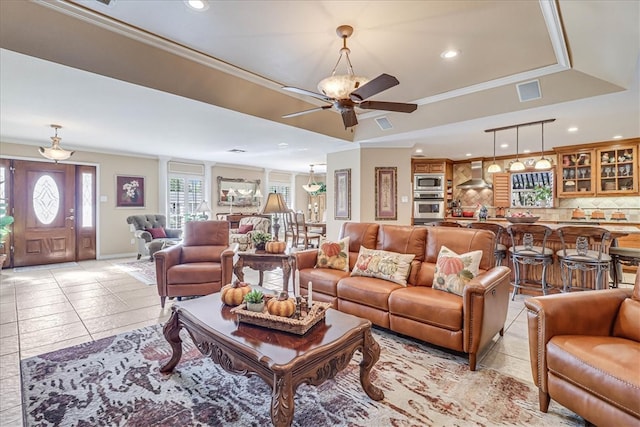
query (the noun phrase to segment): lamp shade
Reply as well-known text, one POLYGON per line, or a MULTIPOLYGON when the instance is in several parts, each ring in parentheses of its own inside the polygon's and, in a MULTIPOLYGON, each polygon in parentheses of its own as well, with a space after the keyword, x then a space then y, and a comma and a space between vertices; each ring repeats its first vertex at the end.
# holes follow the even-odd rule
POLYGON ((517 160, 510 165, 509 170, 512 171, 522 171, 526 169, 526 167, 522 161, 517 160))
POLYGON ((270 214, 285 213, 289 211, 289 209, 285 202, 285 201, 281 194, 273 192, 275 193, 269 193, 267 200, 262 210, 261 214, 270 214))
POLYGON ((535 163, 534 168, 537 170, 542 170, 549 169, 552 167, 551 162, 547 159, 543 157, 543 158, 540 159, 535 163))
POLYGON ((497 173, 501 172, 501 167, 496 163, 494 163, 490 165, 487 170, 488 173, 497 173))
POLYGON ((199 205, 196 210, 196 212, 200 213, 204 213, 212 211, 211 210, 208 205, 206 201, 203 200, 199 205))

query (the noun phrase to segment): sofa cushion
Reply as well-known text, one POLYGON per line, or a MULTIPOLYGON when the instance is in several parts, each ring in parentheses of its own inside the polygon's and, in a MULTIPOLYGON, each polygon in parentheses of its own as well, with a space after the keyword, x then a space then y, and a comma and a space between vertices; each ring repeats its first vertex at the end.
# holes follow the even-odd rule
POLYGON ((442 292, 426 286, 411 286, 393 291, 389 297, 389 310, 390 314, 406 318, 422 323, 428 324, 453 331, 460 331, 463 327, 463 299, 456 295, 442 292))
POLYGON ((321 244, 318 250, 316 268, 327 268, 345 271, 349 271, 348 253, 349 243, 349 238, 348 236, 337 242, 326 241, 321 244))
POLYGON ((156 228, 147 228, 146 231, 148 231, 151 235, 153 239, 166 238, 167 236, 165 231, 164 228, 158 227, 156 228))
POLYGON ((241 224, 243 225, 239 225, 239 227, 237 231, 238 234, 246 234, 254 229, 254 225, 252 224, 241 224))
POLYGON ((307 268, 299 271, 299 282, 303 285, 307 284, 310 280, 313 284, 313 293, 321 293, 333 297, 337 297, 337 290, 336 290, 338 281, 346 277, 349 277, 349 272, 339 270, 324 268, 307 268))
POLYGON ((351 273, 352 276, 359 276, 372 277, 390 281, 402 285, 407 285, 407 278, 410 272, 411 262, 415 256, 414 254, 404 254, 380 250, 369 249, 361 246, 359 254, 354 267, 351 273))
POLYGON ((168 270, 166 279, 168 285, 183 284, 192 284, 216 282, 220 282, 222 279, 222 264, 205 262, 195 262, 197 263, 181 264, 173 266, 168 270))
MULTIPOLYGON (((353 277, 347 277, 339 281, 337 285, 337 295, 339 299, 353 302, 385 311, 389 309, 388 304, 389 294, 396 290, 401 289, 401 286, 392 282, 382 279, 367 277, 351 276, 353 277)), ((315 289, 315 281, 314 283, 314 291, 315 289)))
POLYGON ((459 255, 445 246, 442 246, 437 259, 432 288, 462 296, 465 286, 468 282, 479 274, 479 265, 484 251, 479 250, 459 255))
POLYGON ((549 371, 554 375, 575 385, 605 401, 625 411, 636 415, 640 414, 640 369, 629 369, 630 366, 637 366, 640 355, 640 343, 622 338, 602 336, 591 336, 559 335, 552 337, 547 346, 547 362, 549 371))
POLYGON ((205 262, 220 262, 222 253, 227 248, 222 246, 183 246, 181 254, 181 263, 183 264, 205 262))
POLYGON ((615 323, 614 322, 613 336, 624 338, 640 342, 640 301, 635 299, 627 298, 622 303, 617 316, 615 323))

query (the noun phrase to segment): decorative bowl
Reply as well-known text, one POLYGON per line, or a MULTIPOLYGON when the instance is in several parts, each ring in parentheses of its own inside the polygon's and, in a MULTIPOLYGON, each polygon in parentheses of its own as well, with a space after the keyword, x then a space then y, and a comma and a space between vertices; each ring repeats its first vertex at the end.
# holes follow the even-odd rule
POLYGON ((539 220, 540 217, 535 216, 537 217, 506 217, 506 219, 510 222, 515 224, 520 223, 534 223, 539 220))
POLYGON ((462 214, 463 217, 468 217, 466 218, 473 217, 474 217, 475 212, 471 211, 463 211, 462 214))

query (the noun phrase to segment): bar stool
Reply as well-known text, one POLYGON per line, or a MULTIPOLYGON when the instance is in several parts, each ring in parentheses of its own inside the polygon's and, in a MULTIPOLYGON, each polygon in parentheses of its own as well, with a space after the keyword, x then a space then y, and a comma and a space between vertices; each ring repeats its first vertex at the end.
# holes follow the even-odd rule
POLYGON ((495 266, 502 266, 502 260, 506 258, 507 247, 501 243, 503 233, 505 229, 501 225, 493 223, 481 222, 472 222, 467 225, 468 228, 479 229, 483 229, 491 231, 496 235, 496 242, 494 248, 495 266))
POLYGON ((613 282, 613 287, 617 288, 622 281, 623 276, 622 265, 631 266, 640 266, 640 249, 612 246, 609 249, 609 254, 612 260, 611 274, 613 282))
POLYGON ((565 226, 556 230, 561 239, 562 249, 556 252, 561 264, 561 272, 563 284, 562 292, 569 292, 573 289, 590 290, 594 288, 586 286, 586 273, 590 271, 595 273, 595 290, 603 289, 606 276, 603 272, 608 272, 612 259, 606 252, 606 246, 611 236, 609 231, 600 227, 576 226, 565 226), (581 286, 573 285, 573 271, 581 271, 581 286))
POLYGON ((437 221, 430 224, 431 226, 446 227, 463 227, 462 225, 454 221, 446 221, 442 220, 444 221, 437 221))
POLYGON ((542 290, 543 295, 547 295, 547 291, 551 288, 547 283, 546 275, 547 271, 547 267, 553 263, 553 257, 554 253, 552 249, 547 247, 547 239, 552 234, 552 230, 544 225, 530 224, 514 224, 507 227, 507 231, 511 240, 511 246, 508 250, 511 257, 515 275, 515 279, 513 285, 514 288, 512 296, 512 301, 520 289, 529 289, 542 290), (523 279, 526 275, 526 267, 524 276, 521 273, 521 267, 529 266, 542 265, 541 281, 529 280, 531 282, 540 284, 540 288, 523 284, 523 279))

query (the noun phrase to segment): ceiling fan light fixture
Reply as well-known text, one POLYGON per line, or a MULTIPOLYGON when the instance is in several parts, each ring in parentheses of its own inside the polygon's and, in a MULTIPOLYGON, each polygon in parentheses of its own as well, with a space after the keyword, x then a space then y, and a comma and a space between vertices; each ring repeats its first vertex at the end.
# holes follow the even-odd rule
POLYGON ((331 98, 338 99, 348 99, 351 92, 367 83, 370 80, 366 77, 349 74, 343 75, 332 75, 321 80, 318 84, 317 89, 323 94, 331 98))
POLYGON ((52 143, 52 147, 39 147, 39 151, 42 156, 50 160, 54 160, 56 163, 61 160, 66 160, 70 158, 75 152, 73 151, 66 150, 60 147, 61 138, 57 136, 58 129, 62 128, 62 126, 54 124, 49 125, 55 130, 55 135, 51 137, 52 143))

